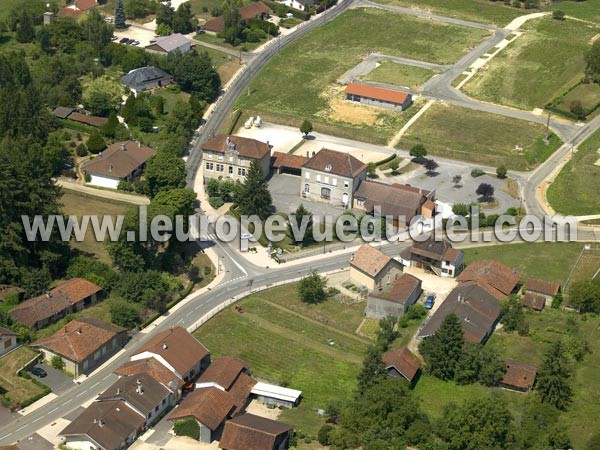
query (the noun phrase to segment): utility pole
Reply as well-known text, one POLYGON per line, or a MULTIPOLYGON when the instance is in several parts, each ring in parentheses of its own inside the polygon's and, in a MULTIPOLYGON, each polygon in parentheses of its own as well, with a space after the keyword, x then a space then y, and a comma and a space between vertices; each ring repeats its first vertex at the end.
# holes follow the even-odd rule
POLYGON ((549 111, 547 119, 546 132, 546 142, 550 141, 549 140, 549 128, 550 120, 552 112, 550 111, 549 111))

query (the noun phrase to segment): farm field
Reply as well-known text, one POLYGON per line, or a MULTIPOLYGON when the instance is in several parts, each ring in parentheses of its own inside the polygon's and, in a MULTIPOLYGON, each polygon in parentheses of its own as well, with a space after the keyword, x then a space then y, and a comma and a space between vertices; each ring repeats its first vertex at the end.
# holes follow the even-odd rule
POLYGON ((485 247, 469 248, 464 249, 466 264, 483 259, 495 259, 516 270, 521 274, 523 282, 528 277, 534 277, 561 284, 565 282, 583 247, 583 243, 515 243, 517 244, 493 245, 485 247))
POLYGON ((525 32, 492 60, 485 70, 476 75, 465 85, 464 90, 468 95, 482 100, 529 110, 536 108, 542 108, 557 96, 575 84, 582 78, 585 66, 584 55, 590 44, 590 40, 600 31, 596 26, 584 26, 581 22, 572 20, 558 21, 548 17, 528 21, 522 28, 525 32))
POLYGON ((416 8, 436 14, 440 15, 483 23, 492 24, 500 26, 504 26, 517 17, 525 13, 523 11, 503 5, 501 2, 491 2, 484 0, 451 0, 447 1, 441 0, 422 0, 417 3, 406 0, 377 0, 375 3, 395 5, 410 8, 416 8))
POLYGON ((326 408, 331 401, 346 399, 355 387, 355 378, 370 340, 354 334, 355 324, 360 322, 364 305, 349 307, 332 298, 319 305, 303 305, 296 295, 296 283, 252 295, 237 304, 243 309, 241 313, 232 308, 228 308, 206 323, 194 334, 215 356, 234 355, 246 361, 257 378, 283 384, 303 391, 303 400, 298 408, 283 412, 282 419, 315 436, 324 420, 313 412, 318 408, 326 408))
POLYGON ((452 106, 434 104, 409 128, 400 141, 397 148, 408 149, 417 144, 424 144, 430 155, 436 155, 493 166, 505 165, 507 168, 521 170, 534 167, 545 160, 560 146, 561 142, 555 135, 551 137, 549 145, 544 144, 545 129, 542 125, 488 113, 452 106), (515 151, 517 145, 524 150, 515 151))
MULTIPOLYGON (((280 55, 267 64, 252 82, 250 96, 245 94, 240 97, 237 106, 265 118, 298 127, 304 118, 310 118, 318 131, 384 144, 408 120, 404 114, 377 108, 354 106, 344 100, 343 87, 335 84, 337 78, 360 62, 361 58, 371 51, 445 64, 455 62, 466 52, 467 48, 480 42, 489 34, 484 31, 429 21, 369 8, 349 10, 342 15, 281 50, 280 55)), ((406 113, 415 113, 412 106, 406 113)))
POLYGON ((552 207, 559 213, 574 215, 588 215, 600 213, 600 192, 598 188, 600 181, 600 166, 593 165, 600 157, 598 150, 600 146, 600 131, 597 131, 579 146, 578 150, 564 167, 549 187, 547 191, 547 199, 552 207))
MULTIPOLYGON (((108 199, 95 197, 80 193, 65 190, 62 197, 62 201, 65 215, 74 215, 78 217, 85 215, 98 215, 99 222, 101 223, 105 215, 111 215, 114 221, 115 215, 123 214, 131 205, 108 199)), ((110 264, 111 260, 106 250, 103 242, 99 242, 95 240, 92 228, 93 227, 89 226, 86 233, 85 238, 82 242, 78 242, 72 238, 71 243, 72 247, 80 251, 86 255, 97 257, 100 261, 110 264)))
POLYGON ((419 91, 423 83, 433 76, 436 72, 418 67, 400 64, 389 60, 385 60, 375 69, 361 79, 368 81, 372 81, 397 85, 407 87, 412 90, 419 91))
POLYGON ((33 397, 43 393, 44 389, 36 384, 31 380, 18 376, 16 372, 35 357, 36 352, 27 347, 21 347, 0 358, 0 392, 9 399, 9 404, 20 404, 33 397))

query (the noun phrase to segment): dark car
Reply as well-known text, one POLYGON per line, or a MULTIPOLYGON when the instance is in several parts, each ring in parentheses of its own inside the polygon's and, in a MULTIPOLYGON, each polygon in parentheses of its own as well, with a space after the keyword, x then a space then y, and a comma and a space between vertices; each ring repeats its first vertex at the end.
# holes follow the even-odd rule
POLYGON ((115 41, 119 38, 118 37, 114 35, 111 37, 111 41, 115 41))
POLYGON ((123 38, 121 39, 120 39, 119 43, 124 44, 128 44, 130 40, 127 38, 123 38))
POLYGON ((30 370, 31 373, 36 376, 40 378, 43 378, 47 376, 47 372, 43 369, 39 367, 32 367, 30 370))
POLYGON ((425 303, 425 305, 424 305, 426 309, 432 309, 435 303, 435 296, 432 294, 431 294, 427 296, 425 303))

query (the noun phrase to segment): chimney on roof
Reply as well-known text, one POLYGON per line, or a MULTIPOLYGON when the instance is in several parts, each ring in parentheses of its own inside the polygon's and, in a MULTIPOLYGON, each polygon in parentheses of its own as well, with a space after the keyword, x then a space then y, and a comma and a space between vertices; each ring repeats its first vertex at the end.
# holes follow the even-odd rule
POLYGON ((116 390, 116 395, 120 395, 121 391, 122 390, 118 387, 116 390))
POLYGON ((126 151, 126 147, 125 144, 121 144, 120 149, 122 149, 120 150, 124 152, 126 151))
POLYGON ((80 326, 77 330, 77 334, 82 334, 82 329, 80 326))
POLYGON ((167 350, 168 349, 168 345, 165 341, 162 346, 163 350, 167 350))
POLYGON ((270 144, 268 139, 266 142, 267 147, 271 148, 270 147, 270 144))
POLYGON ((112 164, 109 164, 108 167, 108 172, 110 173, 112 172, 112 168, 113 168, 112 164))
POLYGON ((464 319, 465 322, 469 323, 470 321, 469 316, 466 316, 464 319))
POLYGON ((97 422, 99 427, 103 427, 105 423, 104 422, 102 419, 99 419, 97 422))
POLYGON ((316 154, 316 153, 313 149, 312 154, 313 158, 316 154))
POLYGON ((143 395, 143 388, 141 384, 136 387, 136 393, 140 395, 143 395))

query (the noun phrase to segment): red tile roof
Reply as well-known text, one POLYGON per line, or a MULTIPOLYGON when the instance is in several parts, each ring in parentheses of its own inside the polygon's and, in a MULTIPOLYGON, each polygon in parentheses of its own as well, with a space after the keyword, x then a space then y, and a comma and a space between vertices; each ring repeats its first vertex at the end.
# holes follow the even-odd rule
POLYGON ((520 281, 520 275, 507 266, 495 260, 481 260, 469 264, 465 270, 461 273, 457 279, 460 282, 475 281, 499 299, 501 299, 511 294, 520 281))
POLYGON ((377 276, 387 265, 393 259, 377 249, 368 244, 363 244, 354 254, 350 261, 351 266, 365 273, 371 277, 377 276))
POLYGON ((505 386, 528 390, 532 388, 535 382, 537 370, 535 366, 511 360, 506 360, 506 371, 503 378, 500 383, 505 386))
POLYGON ((160 356, 180 374, 183 376, 203 359, 210 354, 208 350, 183 327, 178 326, 163 331, 157 334, 144 345, 137 349, 133 356, 146 352, 149 352, 160 356))
POLYGON ((304 163, 303 167, 317 171, 329 173, 349 178, 353 178, 358 176, 367 169, 367 165, 362 162, 348 153, 340 152, 328 149, 322 149, 304 163))
POLYGON ((9 285, 0 285, 0 302, 1 302, 5 301, 6 297, 10 295, 11 294, 16 293, 20 296, 19 297, 23 295, 24 291, 22 288, 17 287, 9 285))
POLYGON ((98 4, 96 0, 75 0, 75 4, 77 8, 83 11, 86 11, 95 7, 99 5, 98 4))
POLYGON ((226 422, 219 447, 225 450, 271 450, 275 448, 275 444, 278 437, 283 434, 289 433, 293 428, 291 425, 250 414, 244 414, 226 422))
POLYGON ((397 104, 403 104, 409 98, 410 94, 405 92, 385 88, 361 83, 352 82, 347 85, 345 92, 347 94, 355 95, 397 104))
POLYGON ((75 305, 83 301, 87 298, 102 291, 101 287, 87 280, 80 278, 75 278, 67 281, 54 288, 49 293, 25 301, 10 311, 10 315, 16 320, 30 327, 34 327, 37 322, 48 319, 57 314, 70 309, 75 305))
POLYGON ((396 369, 400 374, 410 382, 412 382, 416 375, 420 367, 420 362, 412 352, 406 347, 391 350, 384 354, 382 359, 388 369, 392 367, 396 369))
POLYGON ((549 282, 544 280, 533 278, 528 278, 525 284, 525 291, 530 291, 550 296, 554 296, 558 294, 560 288, 560 284, 549 282))
POLYGON ((536 311, 542 311, 545 306, 546 300, 544 296, 533 294, 525 294, 522 302, 523 306, 530 308, 536 311))
POLYGON ((87 124, 96 127, 100 127, 108 122, 107 118, 88 115, 77 112, 72 112, 67 118, 76 122, 87 124))
POLYGON ((401 304, 406 304, 409 299, 414 292, 421 289, 421 280, 409 274, 403 273, 398 279, 394 281, 390 289, 371 295, 374 297, 401 304))
POLYGON ((226 153, 229 147, 228 141, 230 142, 237 153, 241 156, 254 159, 262 159, 265 155, 270 154, 271 146, 266 143, 253 139, 238 136, 228 135, 216 135, 205 143, 202 147, 202 151, 210 151, 218 153, 226 153))
POLYGON ((0 336, 18 336, 18 333, 15 332, 6 328, 0 326, 0 336))
POLYGON ((201 423, 212 431, 216 430, 230 414, 234 408, 234 404, 229 393, 214 387, 198 389, 187 395, 177 408, 168 416, 168 420, 177 420, 189 417, 194 417, 201 423))
POLYGON ((355 197, 364 201, 364 208, 367 213, 372 213, 376 207, 381 207, 381 215, 405 216, 407 224, 416 215, 420 213, 421 206, 425 204, 432 191, 423 190, 400 184, 389 184, 368 180, 363 180, 356 191, 355 197))
POLYGON ((232 400, 235 405, 235 409, 232 415, 237 415, 242 412, 247 403, 250 396, 253 388, 257 383, 252 377, 244 373, 241 373, 236 380, 229 390, 232 400))
POLYGON ((114 143, 96 157, 83 165, 82 169, 87 173, 103 176, 108 176, 118 178, 125 178, 141 166, 148 160, 158 152, 156 150, 134 141, 123 141, 114 143))
POLYGON ((282 167, 300 170, 303 164, 309 159, 303 156, 295 155, 279 152, 274 152, 271 160, 271 164, 273 168, 280 168, 282 167))
POLYGON ((84 11, 70 7, 66 6, 65 6, 61 8, 60 8, 56 15, 56 17, 66 17, 71 18, 76 20, 84 14, 84 11))
POLYGON ((73 320, 60 329, 50 337, 39 339, 31 345, 35 348, 44 348, 54 353, 62 356, 72 361, 81 362, 93 354, 120 334, 125 334, 127 329, 93 318, 81 318, 73 320))
POLYGON ((245 362, 235 357, 225 356, 212 361, 209 367, 204 372, 201 377, 197 381, 197 383, 215 383, 222 387, 225 390, 229 390, 235 381, 242 372, 248 371, 248 367, 245 362))

